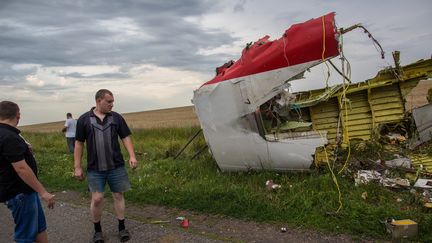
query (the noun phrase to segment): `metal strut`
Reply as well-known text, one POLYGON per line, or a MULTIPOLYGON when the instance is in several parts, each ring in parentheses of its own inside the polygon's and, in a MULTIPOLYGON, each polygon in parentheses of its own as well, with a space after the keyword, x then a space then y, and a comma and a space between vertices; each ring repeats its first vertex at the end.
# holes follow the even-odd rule
POLYGON ((363 29, 364 33, 366 33, 367 34, 369 38, 371 38, 374 43, 380 48, 381 53, 381 58, 384 59, 385 53, 383 49, 379 43, 365 27, 360 24, 356 24, 346 28, 340 28, 339 30, 341 34, 344 34, 357 28, 359 28, 363 29))
POLYGON ((206 144, 198 150, 199 151, 195 153, 195 155, 190 159, 193 160, 194 159, 199 155, 207 148, 208 148, 208 145, 206 144))
POLYGON ((202 132, 202 129, 201 129, 197 131, 194 136, 190 138, 188 142, 184 145, 182 149, 178 152, 177 153, 174 157, 175 160, 179 155, 180 157, 180 155, 191 142, 202 132))

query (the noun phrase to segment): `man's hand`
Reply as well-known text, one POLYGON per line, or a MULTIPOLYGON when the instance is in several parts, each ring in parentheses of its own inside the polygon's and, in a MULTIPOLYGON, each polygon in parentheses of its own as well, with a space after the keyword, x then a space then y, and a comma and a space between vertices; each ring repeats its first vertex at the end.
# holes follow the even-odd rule
POLYGON ((54 199, 55 195, 54 195, 50 193, 46 192, 41 195, 41 198, 46 202, 49 209, 53 209, 54 207, 55 202, 54 199))
POLYGON ((84 180, 84 177, 83 172, 81 167, 77 167, 76 169, 75 167, 74 174, 74 178, 80 181, 84 180))
POLYGON ((130 158, 129 161, 130 167, 133 169, 131 170, 135 170, 137 167, 137 162, 136 158, 130 158))

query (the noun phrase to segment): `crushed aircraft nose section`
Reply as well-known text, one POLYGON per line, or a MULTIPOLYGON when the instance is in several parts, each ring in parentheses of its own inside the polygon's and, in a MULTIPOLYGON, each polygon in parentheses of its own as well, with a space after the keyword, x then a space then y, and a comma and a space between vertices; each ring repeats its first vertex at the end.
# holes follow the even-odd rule
POLYGON ((324 16, 300 24, 296 24, 287 29, 280 39, 271 42, 267 36, 248 46, 243 50, 241 58, 235 62, 230 62, 217 69, 217 74, 215 78, 207 82, 194 92, 193 102, 207 143, 220 169, 226 171, 232 171, 253 169, 280 170, 308 170, 311 166, 316 148, 327 143, 326 132, 320 133, 315 131, 266 134, 264 122, 261 115, 260 107, 271 99, 277 96, 280 103, 287 107, 292 101, 292 97, 288 91, 289 81, 302 77, 304 71, 328 59, 339 55, 339 33, 335 26, 334 13, 330 13, 324 16))

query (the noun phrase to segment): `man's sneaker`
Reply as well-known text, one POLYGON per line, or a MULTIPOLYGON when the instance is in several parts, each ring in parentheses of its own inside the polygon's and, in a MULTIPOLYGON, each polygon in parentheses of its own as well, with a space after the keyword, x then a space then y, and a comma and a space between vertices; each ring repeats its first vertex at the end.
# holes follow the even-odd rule
POLYGON ((129 230, 124 229, 120 231, 119 230, 118 236, 120 240, 120 242, 125 242, 129 240, 130 240, 131 237, 129 232, 127 231, 129 230))
POLYGON ((93 241, 91 242, 96 243, 104 243, 104 240, 102 232, 95 232, 93 236, 93 241))

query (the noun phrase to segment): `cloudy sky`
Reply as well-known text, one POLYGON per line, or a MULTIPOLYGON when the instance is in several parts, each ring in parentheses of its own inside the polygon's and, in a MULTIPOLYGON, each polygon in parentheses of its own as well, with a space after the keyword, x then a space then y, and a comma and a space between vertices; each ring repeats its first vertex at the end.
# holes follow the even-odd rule
MULTIPOLYGON (((353 81, 362 81, 375 75, 378 70, 392 63, 391 54, 392 50, 400 50, 402 65, 424 58, 430 58, 432 53, 432 1, 426 0, 364 1, 278 0, 259 1, 255 0, 169 0, 0 0, 0 100, 12 100, 20 105, 22 113, 21 125, 64 120, 66 112, 72 112, 76 118, 94 104, 94 93, 101 88, 107 88, 115 93, 115 110, 122 113, 191 105, 193 90, 212 78, 216 67, 231 59, 237 60, 245 44, 266 35, 276 40, 292 24, 315 18, 332 11, 336 12, 336 19, 338 27, 346 27, 361 22, 380 43, 386 52, 386 60, 382 59, 369 38, 359 29, 344 36, 345 55, 351 64, 353 81)), ((306 78, 293 84, 293 91, 322 87, 325 80, 322 67, 315 67, 306 78)), ((337 83, 342 79, 333 71, 330 82, 337 83)))

